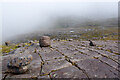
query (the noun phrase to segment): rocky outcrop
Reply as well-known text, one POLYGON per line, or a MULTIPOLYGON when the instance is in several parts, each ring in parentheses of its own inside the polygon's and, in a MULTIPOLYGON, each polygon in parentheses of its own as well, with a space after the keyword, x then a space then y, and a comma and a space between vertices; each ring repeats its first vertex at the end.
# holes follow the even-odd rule
MULTIPOLYGON (((31 46, 27 48, 29 49, 20 48, 15 51, 14 54, 3 56, 2 71, 2 75, 4 79, 4 80, 8 80, 9 78, 13 79, 11 80, 21 78, 23 79, 26 78, 30 79, 30 78, 39 80, 40 79, 47 78, 45 79, 58 78, 71 78, 71 79, 75 78, 79 79, 86 78, 86 79, 93 78, 118 78, 119 76, 119 74, 118 74, 120 71, 118 67, 118 55, 119 57, 118 50, 118 46, 117 42, 119 41, 94 41, 96 45, 96 47, 93 47, 89 46, 89 42, 87 41, 78 41, 74 40, 72 41, 53 41, 51 47, 45 47, 41 48, 36 46, 38 46, 36 42, 34 46, 31 46), (10 59, 14 60, 14 58, 12 59, 11 57, 9 60, 9 57, 15 56, 16 58, 15 54, 26 54, 26 55, 23 56, 29 55, 32 55, 33 59, 28 65, 26 62, 26 66, 22 65, 24 67, 14 67, 10 69, 11 71, 11 73, 4 73, 6 70, 5 66, 6 67, 7 67, 6 62, 10 61, 10 59), (20 73, 19 71, 21 71, 21 73, 25 72, 24 74, 10 74, 14 72, 20 73), (112 51, 109 50, 112 49, 112 51), (27 52, 29 54, 27 55, 27 52)), ((18 66, 14 64, 13 66, 18 66)), ((23 62, 24 64, 24 61, 23 62)))

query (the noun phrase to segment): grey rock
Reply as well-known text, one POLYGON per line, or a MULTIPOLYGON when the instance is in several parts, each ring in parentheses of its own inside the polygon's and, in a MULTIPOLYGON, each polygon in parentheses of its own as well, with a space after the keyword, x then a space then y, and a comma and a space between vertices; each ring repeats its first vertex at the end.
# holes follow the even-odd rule
POLYGON ((50 46, 51 42, 50 41, 50 37, 46 36, 42 36, 42 38, 41 36, 39 41, 40 47, 46 47, 50 46))
POLYGON ((30 52, 26 51, 22 53, 13 54, 15 55, 10 56, 10 58, 8 62, 7 67, 9 71, 9 72, 14 73, 23 73, 27 71, 28 69, 28 67, 27 67, 30 63, 32 60, 32 55, 28 53, 30 52))
POLYGON ((19 53, 21 54, 17 54, 17 56, 15 55, 14 57, 13 55, 11 59, 10 57, 10 61, 8 63, 8 67, 20 67, 25 66, 29 64, 30 64, 30 63, 32 60, 32 55, 28 54, 23 54, 19 53))
POLYGON ((11 73, 19 74, 24 73, 28 70, 28 66, 25 66, 21 67, 17 68, 19 67, 8 67, 8 71, 11 73))

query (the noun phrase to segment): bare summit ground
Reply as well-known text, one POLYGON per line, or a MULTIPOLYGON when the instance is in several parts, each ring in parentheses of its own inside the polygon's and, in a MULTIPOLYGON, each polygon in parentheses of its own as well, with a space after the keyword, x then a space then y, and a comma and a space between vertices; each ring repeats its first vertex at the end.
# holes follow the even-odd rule
MULTIPOLYGON (((51 45, 50 47, 46 47, 40 48, 36 43, 32 46, 28 47, 28 49, 24 49, 30 51, 30 55, 31 53, 33 56, 33 61, 31 62, 29 70, 26 73, 22 74, 15 74, 7 73, 7 62, 9 58, 7 57, 14 55, 12 54, 4 56, 3 55, 2 66, 2 77, 4 80, 8 80, 8 78, 13 80, 13 79, 17 80, 14 78, 33 78, 37 79, 44 78, 48 79, 48 80, 52 78, 72 78, 70 79, 79 78, 86 78, 90 79, 95 78, 120 78, 119 74, 120 70, 118 67, 119 63, 119 59, 118 57, 120 56, 118 50, 118 40, 110 40, 104 41, 100 40, 93 41, 94 44, 96 44, 96 46, 89 46, 89 42, 87 41, 77 41, 79 40, 67 41, 63 40, 59 41, 55 40, 56 41, 51 41, 51 45)), ((22 48, 23 47, 19 48, 22 49, 22 48)))

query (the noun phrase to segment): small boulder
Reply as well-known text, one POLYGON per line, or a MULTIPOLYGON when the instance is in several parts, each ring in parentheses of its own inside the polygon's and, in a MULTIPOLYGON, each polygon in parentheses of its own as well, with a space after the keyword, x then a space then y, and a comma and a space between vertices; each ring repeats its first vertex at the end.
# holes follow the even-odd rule
POLYGON ((68 39, 68 41, 73 41, 73 39, 68 39))
POLYGON ((40 37, 39 43, 40 47, 46 47, 50 46, 51 42, 50 41, 50 37, 46 36, 41 36, 43 37, 40 37))
POLYGON ((28 70, 28 66, 32 60, 32 55, 28 53, 17 53, 19 54, 15 54, 11 57, 10 58, 10 59, 7 65, 8 71, 12 73, 23 73, 27 71, 28 70))
POLYGON ((8 70, 10 73, 19 74, 25 73, 28 69, 28 66, 18 67, 20 68, 16 67, 11 67, 9 66, 8 70))
POLYGON ((9 46, 10 45, 10 41, 8 41, 4 43, 6 44, 4 45, 9 46))
POLYGON ((90 44, 89 42, 89 46, 95 46, 95 44, 92 44, 94 43, 90 40, 89 39, 90 44))

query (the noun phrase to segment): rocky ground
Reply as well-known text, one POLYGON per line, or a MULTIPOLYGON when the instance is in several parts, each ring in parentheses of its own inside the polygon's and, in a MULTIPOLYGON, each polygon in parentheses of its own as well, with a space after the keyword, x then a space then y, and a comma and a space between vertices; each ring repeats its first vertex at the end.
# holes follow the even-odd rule
POLYGON ((108 41, 97 40, 92 42, 96 44, 96 46, 89 46, 89 41, 81 41, 75 40, 71 41, 63 40, 59 41, 55 40, 51 40, 51 46, 49 47, 44 47, 40 48, 38 44, 39 43, 34 43, 34 45, 30 46, 27 48, 23 47, 17 48, 13 54, 5 55, 2 58, 2 63, 1 62, 0 64, 2 64, 2 77, 3 80, 7 80, 8 78, 13 80, 13 79, 17 80, 14 78, 31 78, 38 79, 45 78, 49 80, 49 79, 56 78, 72 78, 70 79, 77 78, 86 78, 90 79, 95 78, 120 78, 119 74, 120 70, 118 67, 119 63, 119 59, 118 57, 120 56, 118 52, 118 41, 116 40, 106 40, 108 41), (13 74, 8 72, 7 69, 7 64, 9 60, 9 57, 15 54, 19 54, 20 50, 21 52, 22 50, 29 51, 30 53, 33 57, 33 59, 29 66, 30 66, 29 70, 25 73, 23 74, 13 74))

